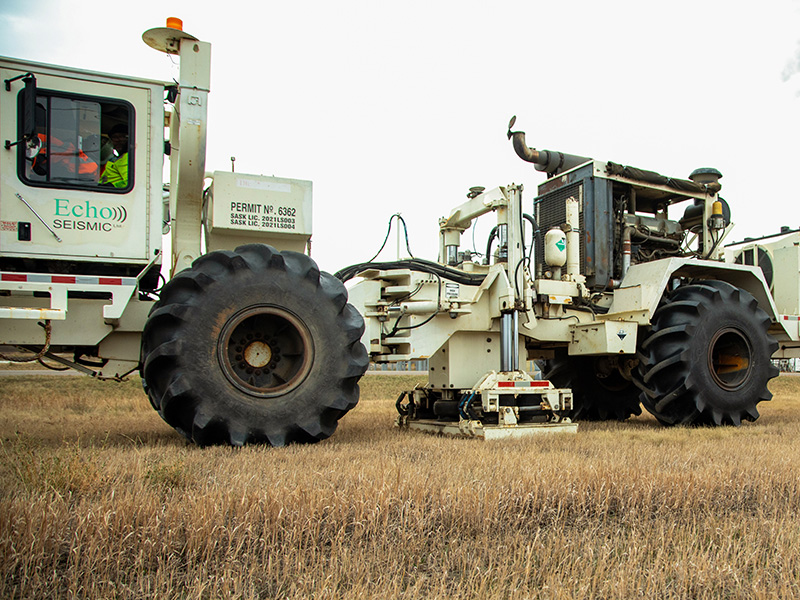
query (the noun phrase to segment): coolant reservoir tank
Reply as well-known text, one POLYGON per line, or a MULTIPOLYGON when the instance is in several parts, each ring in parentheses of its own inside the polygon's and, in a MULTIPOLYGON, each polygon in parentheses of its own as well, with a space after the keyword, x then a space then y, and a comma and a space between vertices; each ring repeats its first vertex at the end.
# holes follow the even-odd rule
POLYGON ((544 260, 547 265, 553 267, 561 267, 565 265, 567 258, 566 245, 566 234, 559 228, 552 228, 545 234, 544 253, 544 260))

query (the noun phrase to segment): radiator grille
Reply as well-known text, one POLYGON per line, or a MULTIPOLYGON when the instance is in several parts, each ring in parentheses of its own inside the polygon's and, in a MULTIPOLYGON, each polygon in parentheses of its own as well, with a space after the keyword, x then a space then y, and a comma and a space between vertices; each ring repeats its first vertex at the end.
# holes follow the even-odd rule
POLYGON ((548 230, 554 227, 559 227, 566 223, 566 200, 572 196, 581 202, 581 209, 579 215, 580 241, 580 272, 585 275, 586 242, 583 206, 583 181, 578 181, 538 197, 534 201, 534 215, 538 225, 540 233, 535 250, 535 263, 544 267, 544 237, 548 230))

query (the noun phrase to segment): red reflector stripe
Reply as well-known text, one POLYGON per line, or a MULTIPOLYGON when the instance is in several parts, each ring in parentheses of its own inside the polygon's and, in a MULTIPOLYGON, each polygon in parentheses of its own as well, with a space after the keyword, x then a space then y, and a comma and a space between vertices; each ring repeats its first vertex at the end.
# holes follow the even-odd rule
POLYGON ((27 273, 2 272, 0 275, 0 281, 19 282, 46 283, 80 285, 91 285, 136 286, 136 278, 112 277, 77 276, 63 275, 51 275, 35 273, 31 274, 27 273))
POLYGON ((504 381, 498 382, 498 387, 549 387, 550 383, 546 380, 540 380, 538 381, 504 381))

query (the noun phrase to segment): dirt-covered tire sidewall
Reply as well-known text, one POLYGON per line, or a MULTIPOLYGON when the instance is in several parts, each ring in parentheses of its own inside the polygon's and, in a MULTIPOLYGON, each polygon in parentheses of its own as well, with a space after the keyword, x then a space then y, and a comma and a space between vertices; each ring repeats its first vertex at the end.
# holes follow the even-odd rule
POLYGON ((328 437, 336 427, 337 420, 357 401, 359 369, 366 366, 366 354, 358 339, 363 328, 363 318, 341 297, 340 282, 327 274, 318 272, 312 261, 303 255, 287 252, 281 253, 279 258, 261 257, 243 247, 232 258, 208 256, 194 265, 190 273, 176 277, 165 289, 145 338, 151 350, 164 344, 177 346, 176 351, 149 368, 145 361, 145 376, 165 420, 200 444, 267 442, 279 445, 291 442, 309 442, 328 437), (219 335, 228 322, 245 308, 265 306, 289 313, 308 330, 313 346, 313 358, 306 377, 286 393, 268 397, 260 397, 237 388, 224 373, 218 352, 219 335), (277 268, 264 268, 259 262, 284 262, 277 268), (169 313, 161 319, 157 309, 162 307, 169 313))

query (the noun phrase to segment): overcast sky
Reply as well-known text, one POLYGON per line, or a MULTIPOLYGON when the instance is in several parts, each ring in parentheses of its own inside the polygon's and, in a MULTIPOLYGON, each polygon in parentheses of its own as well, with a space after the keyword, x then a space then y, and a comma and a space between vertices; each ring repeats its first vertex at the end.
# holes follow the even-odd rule
MULTIPOLYGON (((227 170, 234 154, 237 171, 313 180, 314 188, 314 258, 329 272, 372 257, 383 240, 389 215, 400 211, 408 224, 412 251, 418 256, 436 259, 438 219, 464 200, 469 187, 523 183, 529 202, 544 176, 516 157, 505 135, 508 118, 517 114, 517 128, 527 131, 529 145, 624 163, 682 178, 698 167, 713 166, 722 171, 723 196, 731 206, 736 227, 729 241, 775 232, 781 225, 800 226, 798 202, 800 83, 800 4, 797 0, 644 2, 413 0, 402 2, 296 0, 292 2, 169 2, 142 0, 132 3, 1 0, 0 5, 0 55, 165 80, 176 75, 170 57, 149 48, 140 40, 143 30, 164 25, 167 16, 181 17, 186 31, 212 44, 212 87, 209 105, 207 170, 227 170)), ((477 229, 477 247, 483 248, 491 221, 477 229)), ((381 256, 393 260, 396 247, 381 256)))

